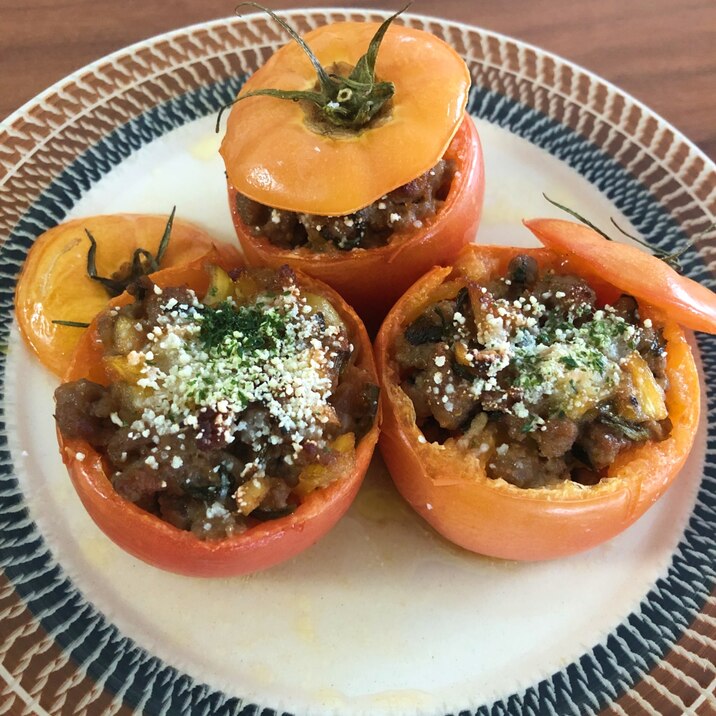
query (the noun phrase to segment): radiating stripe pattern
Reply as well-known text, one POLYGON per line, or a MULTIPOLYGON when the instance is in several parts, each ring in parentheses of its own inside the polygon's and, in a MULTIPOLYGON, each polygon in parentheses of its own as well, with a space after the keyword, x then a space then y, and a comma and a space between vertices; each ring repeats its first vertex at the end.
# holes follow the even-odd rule
MULTIPOLYGON (((198 117, 214 113, 235 95, 242 80, 284 40, 262 17, 250 16, 195 27, 135 46, 87 68, 28 105, 0 128, 0 343, 7 342, 15 280, 25 254, 38 234, 58 222, 90 186, 141 146, 198 117)), ((462 25, 409 15, 405 21, 444 37, 466 57, 474 78, 469 111, 524 138, 572 166, 615 204, 653 245, 669 249, 699 235, 683 261, 687 274, 713 287, 714 230, 708 231, 716 212, 716 169, 701 153, 645 108, 609 85, 570 64, 509 39, 462 25)), ((0 429, 0 714, 34 713, 275 714, 269 709, 219 693, 166 665, 131 642, 84 599, 49 552, 41 534, 29 518, 7 447, 7 416, 2 411, 0 429)), ((656 584, 633 614, 596 648, 540 684, 492 704, 467 703, 459 714, 648 714, 713 713, 716 652, 716 539, 716 427, 710 428, 705 473, 694 511, 667 575, 656 584)), ((708 384, 708 424, 715 426, 716 338, 698 337, 708 384)), ((287 12, 293 24, 303 31, 331 21, 366 18, 365 12, 287 12)), ((5 356, 0 353, 0 370, 5 380, 5 356)))

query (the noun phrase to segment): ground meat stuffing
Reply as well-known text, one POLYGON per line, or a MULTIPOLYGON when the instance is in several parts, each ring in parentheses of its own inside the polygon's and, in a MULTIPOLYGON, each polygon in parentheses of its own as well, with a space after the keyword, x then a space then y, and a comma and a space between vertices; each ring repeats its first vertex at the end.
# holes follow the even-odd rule
POLYGON ((324 297, 300 291, 292 272, 285 267, 277 272, 265 270, 240 271, 231 278, 218 269, 204 303, 185 288, 160 289, 145 277, 133 286, 135 302, 102 315, 99 325, 108 371, 116 378, 109 386, 83 380, 61 385, 55 393, 57 426, 66 438, 84 440, 103 454, 108 475, 119 495, 184 530, 190 530, 202 539, 221 538, 244 530, 255 522, 291 513, 304 495, 337 479, 353 458, 354 444, 371 428, 377 408, 378 388, 355 362, 355 350, 344 322, 324 297))
POLYGON ((299 213, 275 209, 256 202, 241 194, 236 195, 236 208, 239 216, 255 235, 263 237, 276 246, 289 249, 304 247, 319 253, 338 250, 347 251, 358 248, 366 249, 386 245, 394 235, 419 229, 438 212, 449 191, 454 173, 454 167, 452 161, 441 159, 432 169, 417 178, 390 192, 372 204, 351 214, 339 216, 323 216, 299 213))
POLYGON ((481 285, 467 283, 454 298, 435 302, 407 326, 394 349, 403 391, 412 400, 419 428, 430 442, 454 443, 479 455, 488 475, 524 488, 547 486, 567 480, 596 485, 620 452, 636 444, 666 439, 672 430, 665 403, 666 378, 666 344, 660 329, 647 320, 640 320, 638 305, 632 297, 624 295, 612 305, 599 305, 594 290, 580 277, 539 271, 534 258, 521 254, 513 259, 504 278, 481 285))

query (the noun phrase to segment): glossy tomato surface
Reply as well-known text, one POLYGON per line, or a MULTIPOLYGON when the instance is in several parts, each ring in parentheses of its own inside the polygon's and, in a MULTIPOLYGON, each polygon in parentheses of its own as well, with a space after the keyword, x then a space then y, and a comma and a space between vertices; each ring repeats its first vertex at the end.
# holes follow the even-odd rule
MULTIPOLYGON (((378 434, 379 414, 373 426, 357 445, 351 469, 328 486, 309 493, 291 515, 255 525, 239 535, 220 540, 203 541, 143 510, 118 495, 107 476, 102 456, 84 441, 66 439, 58 432, 60 451, 78 495, 92 518, 104 533, 124 550, 152 565, 184 575, 210 577, 240 575, 267 568, 293 557, 314 543, 331 529, 349 507, 359 488, 371 459, 378 434)), ((328 298, 348 327, 356 349, 356 364, 378 383, 370 343, 363 325, 349 306, 329 288, 305 276, 299 276, 300 287, 328 298)), ((65 382, 85 378, 106 384, 109 380, 102 363, 103 349, 95 321, 81 339, 65 377, 65 382)), ((201 296, 209 284, 207 266, 220 262, 227 270, 238 265, 229 265, 215 252, 184 266, 167 269, 151 276, 160 287, 188 285, 201 296)), ((126 293, 111 303, 122 306, 132 300, 126 293)))
MULTIPOLYGON (((400 378, 393 354, 396 338, 437 297, 454 297, 467 280, 482 282, 505 275, 510 259, 523 252, 534 256, 541 268, 580 275, 579 264, 553 251, 467 246, 453 268, 437 268, 418 281, 396 304, 381 328, 375 347, 384 400, 384 419, 380 442, 381 452, 399 491, 417 512, 447 539, 472 551, 496 557, 519 560, 551 559, 585 550, 614 537, 638 519, 666 491, 690 453, 698 424, 700 393, 698 376, 691 351, 681 328, 661 312, 640 302, 640 315, 662 326, 667 344, 667 372, 669 383, 665 401, 674 427, 668 439, 635 446, 621 453, 597 486, 585 486, 569 481, 554 487, 521 489, 501 479, 489 479, 479 458, 456 446, 427 442, 417 426, 413 404, 400 387, 400 378)), ((602 300, 612 299, 621 293, 602 279, 591 282, 602 300)))
MULTIPOLYGON (((145 249, 155 256, 167 222, 167 216, 131 214, 116 214, 95 216, 68 221, 43 233, 32 246, 22 269, 16 288, 15 308, 19 329, 26 343, 45 366, 60 377, 66 371, 72 354, 83 333, 81 328, 59 325, 54 320, 88 323, 108 304, 110 297, 101 284, 90 279, 87 274, 87 256, 90 245, 86 230, 90 231, 97 243, 96 266, 98 275, 109 277, 126 262, 131 261, 133 253, 138 248, 145 249)), ((214 240, 202 229, 177 217, 173 223, 170 239, 160 269, 188 262, 207 253, 214 240)), ((232 254, 231 247, 222 247, 222 253, 232 254)))
MULTIPOLYGON (((471 77, 463 59, 448 44, 428 32, 392 23, 385 33, 377 55, 376 80, 393 83, 395 90, 386 115, 356 133, 317 131, 307 119, 304 104, 265 96, 251 96, 236 103, 231 111, 221 149, 230 185, 253 200, 275 208, 322 215, 350 214, 429 170, 441 158, 463 119, 471 77)), ((304 39, 324 69, 339 65, 353 67, 367 50, 379 23, 345 22, 323 26, 307 34, 304 39)), ((245 84, 239 96, 258 89, 313 90, 317 79, 315 68, 298 44, 292 41, 277 51, 245 84)))
POLYGON ((716 294, 704 286, 682 275, 664 261, 636 246, 614 241, 606 241, 587 226, 568 221, 552 219, 532 219, 524 223, 546 247, 570 258, 587 275, 610 276, 613 283, 621 290, 663 310, 676 322, 691 329, 716 334, 716 294))
POLYGON ((277 267, 286 264, 333 286, 358 313, 371 333, 375 332, 392 304, 413 282, 434 265, 452 262, 462 247, 475 237, 480 220, 484 191, 484 163, 479 137, 473 120, 465 114, 458 131, 445 153, 445 158, 454 162, 455 174, 448 194, 438 213, 419 228, 395 234, 387 245, 375 248, 317 253, 305 248, 289 250, 275 246, 264 237, 254 235, 249 227, 243 223, 236 209, 236 195, 234 187, 229 184, 229 202, 237 235, 248 265, 277 267))

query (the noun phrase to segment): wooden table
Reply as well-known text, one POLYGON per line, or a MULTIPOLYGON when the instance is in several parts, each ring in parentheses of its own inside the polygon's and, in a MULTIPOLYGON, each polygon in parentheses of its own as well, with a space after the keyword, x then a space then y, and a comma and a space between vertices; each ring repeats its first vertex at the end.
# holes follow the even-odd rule
MULTIPOLYGON (((699 146, 711 158, 716 160, 716 50, 716 2, 709 0, 513 0, 507 2, 468 0, 414 0, 409 11, 470 23, 519 38, 571 60, 613 82, 668 120, 699 146)), ((131 43, 181 26, 230 15, 233 3, 219 0, 176 0, 170 3, 147 0, 56 0, 50 3, 33 0, 3 0, 0 12, 0 117, 5 117, 48 86, 87 63, 131 43)), ((338 6, 397 9, 403 5, 392 0, 311 1, 266 0, 275 9, 303 6, 338 6)))

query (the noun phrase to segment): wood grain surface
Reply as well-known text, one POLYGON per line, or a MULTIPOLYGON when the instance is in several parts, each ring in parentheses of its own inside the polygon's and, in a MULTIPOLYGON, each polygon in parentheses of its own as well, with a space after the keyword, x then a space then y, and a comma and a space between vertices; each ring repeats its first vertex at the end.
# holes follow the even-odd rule
MULTIPOLYGON (((524 40, 575 62, 616 84, 673 124, 713 159, 716 155, 716 0, 414 0, 409 12, 438 16, 477 25, 524 40)), ((178 27, 231 15, 234 3, 216 0, 121 0, 0 0, 0 117, 5 117, 44 89, 85 64, 132 43, 178 27)), ((310 0, 305 1, 267 0, 272 9, 317 6, 398 9, 404 3, 393 0, 370 1, 310 0)))

